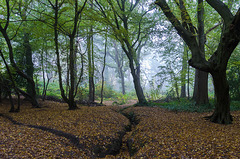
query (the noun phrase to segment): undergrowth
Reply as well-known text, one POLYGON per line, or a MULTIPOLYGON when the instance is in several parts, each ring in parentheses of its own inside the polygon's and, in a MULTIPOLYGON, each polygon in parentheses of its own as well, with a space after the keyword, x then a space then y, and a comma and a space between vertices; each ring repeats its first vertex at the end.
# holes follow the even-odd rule
MULTIPOLYGON (((182 112, 200 112, 198 113, 206 112, 210 112, 214 110, 214 99, 210 99, 209 102, 209 104, 196 105, 194 101, 193 100, 181 99, 180 100, 176 100, 168 102, 164 102, 160 103, 152 102, 149 104, 152 106, 156 106, 167 109, 171 111, 182 112)), ((230 110, 232 111, 236 111, 240 110, 240 101, 231 101, 230 110)))
POLYGON ((214 109, 214 105, 212 100, 211 99, 209 104, 197 105, 196 105, 194 101, 185 99, 179 99, 181 100, 176 100, 168 102, 159 103, 155 103, 151 105, 159 106, 159 107, 167 109, 171 111, 182 112, 209 112, 213 110, 214 109))

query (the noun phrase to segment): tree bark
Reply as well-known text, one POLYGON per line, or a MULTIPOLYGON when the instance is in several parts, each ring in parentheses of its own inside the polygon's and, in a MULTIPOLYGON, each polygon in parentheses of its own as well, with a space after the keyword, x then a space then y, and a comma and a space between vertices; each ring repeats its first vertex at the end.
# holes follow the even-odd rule
POLYGON ((216 71, 211 73, 214 83, 214 87, 216 98, 215 109, 212 115, 209 117, 210 121, 221 124, 231 124, 233 119, 232 120, 232 116, 230 114, 230 102, 229 87, 226 74, 226 70, 222 70, 220 71, 216 71))
POLYGON ((103 63, 103 67, 101 75, 102 75, 102 79, 101 94, 101 100, 100 104, 103 104, 103 97, 104 83, 104 74, 106 63, 107 48, 107 41, 108 43, 107 39, 108 41, 107 32, 106 34, 105 41, 104 56, 103 63))
POLYGON ((193 98, 196 103, 196 105, 208 104, 209 103, 208 94, 208 73, 203 71, 201 71, 197 69, 195 71, 195 78, 194 89, 193 98))
MULTIPOLYGON (((29 42, 29 33, 24 33, 24 44, 23 44, 25 52, 26 64, 26 73, 29 77, 33 79, 33 75, 34 69, 32 59, 32 50, 31 46, 29 42)), ((32 84, 27 82, 26 89, 27 89, 27 93, 29 94, 33 94, 33 89, 34 89, 32 84)))
POLYGON ((182 63, 181 78, 181 92, 180 97, 182 98, 186 98, 186 82, 187 66, 187 58, 188 60, 187 56, 188 52, 187 47, 184 43, 184 50, 182 58, 182 63))
POLYGON ((74 94, 76 83, 75 85, 76 81, 76 77, 75 72, 76 74, 76 68, 73 66, 75 66, 74 51, 74 40, 75 36, 70 36, 70 53, 69 58, 70 66, 69 64, 70 74, 70 80, 69 97, 69 109, 72 110, 76 109, 77 107, 76 102, 74 100, 74 94))
POLYGON ((143 90, 141 86, 140 75, 139 77, 140 73, 141 72, 137 73, 139 71, 136 71, 133 63, 133 60, 129 59, 129 64, 131 72, 133 79, 135 89, 137 97, 138 97, 138 100, 140 105, 144 105, 147 104, 147 101, 143 92, 143 90))
MULTIPOLYGON (((92 36, 93 35, 88 35, 87 40, 88 56, 88 65, 89 81, 89 103, 93 103, 94 101, 95 92, 94 91, 94 70, 93 70, 94 68, 92 59, 93 53, 92 53, 93 51, 91 45, 92 47, 92 36)), ((91 34, 92 31, 90 31, 90 34, 91 34)))

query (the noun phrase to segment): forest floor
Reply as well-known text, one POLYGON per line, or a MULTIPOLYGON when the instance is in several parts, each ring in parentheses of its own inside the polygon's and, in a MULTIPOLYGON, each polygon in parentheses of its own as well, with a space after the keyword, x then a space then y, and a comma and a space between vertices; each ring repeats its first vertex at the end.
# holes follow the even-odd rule
POLYGON ((202 118, 212 113, 200 113, 176 112, 157 107, 136 107, 102 106, 91 107, 85 106, 81 106, 76 110, 67 110, 67 104, 50 101, 41 102, 42 108, 32 108, 28 102, 23 101, 20 113, 9 113, 10 104, 5 100, 0 105, 0 158, 100 158, 147 158, 240 158, 240 111, 232 112, 234 122, 230 125, 223 125, 211 123, 202 118))

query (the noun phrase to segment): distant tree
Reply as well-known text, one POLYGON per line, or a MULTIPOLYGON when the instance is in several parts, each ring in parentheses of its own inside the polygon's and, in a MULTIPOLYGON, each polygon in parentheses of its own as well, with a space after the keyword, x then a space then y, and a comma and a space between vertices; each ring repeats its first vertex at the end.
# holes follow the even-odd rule
POLYGON ((111 58, 116 63, 116 67, 113 67, 117 70, 117 74, 120 80, 121 84, 122 95, 123 94, 127 93, 126 92, 125 86, 125 82, 124 77, 125 79, 125 70, 126 72, 125 62, 124 53, 121 49, 120 51, 117 44, 114 40, 113 42, 113 45, 114 51, 110 52, 108 52, 108 54, 111 58))
MULTIPOLYGON (((163 12, 175 28, 186 43, 191 51, 193 57, 189 60, 189 64, 193 67, 203 71, 208 72, 212 75, 213 79, 216 98, 215 109, 213 113, 209 118, 212 122, 223 124, 228 124, 232 123, 232 117, 230 113, 230 105, 229 86, 227 80, 226 72, 228 61, 232 53, 239 43, 240 39, 240 7, 235 15, 233 15, 226 4, 219 0, 206 0, 209 5, 216 10, 221 17, 222 17, 224 26, 223 25, 221 37, 217 50, 212 55, 208 61, 202 51, 199 45, 195 28, 191 20, 186 8, 180 8, 183 19, 183 23, 181 23, 173 13, 170 8, 168 4, 165 0, 157 0, 155 3, 160 6, 163 12)), ((181 0, 178 2, 183 3, 183 1, 181 0)))
POLYGON ((140 3, 143 2, 139 0, 133 1, 124 0, 120 1, 119 0, 115 1, 111 0, 105 1, 99 0, 95 0, 96 4, 96 8, 98 9, 93 16, 95 17, 94 20, 97 20, 109 26, 111 30, 112 36, 113 37, 120 42, 122 48, 127 56, 129 61, 129 65, 133 79, 135 90, 140 104, 146 104, 147 102, 141 85, 140 70, 140 60, 138 57, 137 51, 141 45, 143 41, 151 31, 151 27, 154 26, 154 22, 151 17, 147 17, 148 9, 144 9, 145 3, 140 3))

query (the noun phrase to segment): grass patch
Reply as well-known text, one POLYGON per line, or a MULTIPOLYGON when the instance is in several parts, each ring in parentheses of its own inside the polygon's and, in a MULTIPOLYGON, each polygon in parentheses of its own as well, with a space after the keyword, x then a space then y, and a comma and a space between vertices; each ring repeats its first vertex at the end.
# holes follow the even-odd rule
MULTIPOLYGON (((148 105, 155 106, 156 106, 167 109, 171 111, 182 112, 200 112, 198 113, 207 112, 211 112, 214 108, 214 99, 210 99, 209 104, 198 105, 198 107, 193 100, 181 99, 180 100, 180 101, 177 100, 169 102, 165 102, 159 103, 152 102, 148 105)), ((240 109, 240 101, 231 101, 230 110, 233 111, 239 111, 240 109)))

